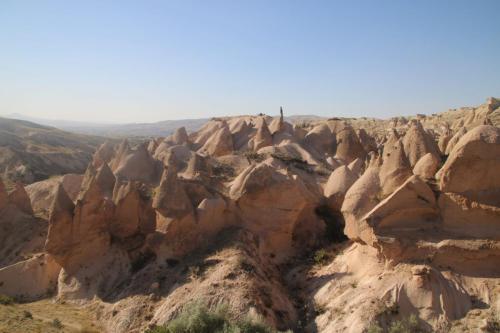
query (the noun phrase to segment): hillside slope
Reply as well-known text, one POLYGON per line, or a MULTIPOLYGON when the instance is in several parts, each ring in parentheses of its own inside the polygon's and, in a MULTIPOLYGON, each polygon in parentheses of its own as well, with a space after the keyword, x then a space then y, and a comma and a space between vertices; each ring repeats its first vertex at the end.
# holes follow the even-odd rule
POLYGON ((70 133, 58 129, 20 120, 0 118, 0 173, 5 181, 20 181, 24 183, 30 183, 44 179, 54 175, 69 173, 82 173, 90 161, 91 157, 97 146, 103 142, 102 138, 91 136, 70 133))

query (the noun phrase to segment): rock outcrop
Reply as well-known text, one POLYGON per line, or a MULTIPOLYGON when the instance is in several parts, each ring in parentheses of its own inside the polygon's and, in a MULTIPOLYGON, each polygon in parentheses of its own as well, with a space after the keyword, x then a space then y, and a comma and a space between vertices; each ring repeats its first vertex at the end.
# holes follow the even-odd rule
POLYGON ((214 118, 193 134, 182 127, 168 136, 146 139, 135 138, 132 145, 125 139, 118 147, 107 141, 99 147, 83 175, 64 175, 25 186, 0 180, 0 292, 26 302, 54 296, 62 308, 66 301, 83 306, 98 317, 105 332, 141 332, 168 322, 200 297, 210 308, 224 303, 236 318, 257 317, 279 330, 363 333, 369 331, 386 332, 410 319, 420 330, 458 333, 460 329, 479 330, 478 322, 499 312, 500 246, 500 131, 498 127, 500 102, 493 99, 478 107, 458 109, 439 114, 381 120, 375 119, 289 117, 294 124, 264 115, 214 118))
POLYGON ((230 189, 230 196, 235 201, 238 208, 236 213, 243 225, 251 231, 257 234, 262 241, 261 248, 265 256, 273 255, 273 258, 282 259, 291 251, 292 243, 292 234, 299 221, 304 210, 313 209, 315 204, 314 197, 305 187, 303 183, 298 179, 277 171, 267 163, 262 163, 258 165, 248 167, 243 173, 236 178, 230 189))
POLYGON ((432 179, 435 175, 438 170, 440 165, 440 161, 432 153, 428 153, 418 160, 413 169, 414 174, 419 176, 424 179, 432 179))
POLYGON ((403 139, 403 144, 405 152, 409 162, 412 167, 418 162, 418 160, 428 153, 430 153, 439 159, 440 156, 438 147, 436 143, 432 137, 425 131, 422 125, 419 121, 413 121, 410 125, 403 139))
POLYGON ((446 227, 462 234, 472 235, 476 237, 500 237, 498 226, 500 219, 500 175, 498 171, 500 167, 500 130, 494 126, 483 125, 473 129, 463 136, 453 149, 441 171, 440 188, 443 193, 440 198, 439 202, 443 215, 443 221, 446 227))
POLYGON ((8 194, 8 199, 10 203, 14 205, 21 211, 27 214, 31 215, 33 214, 33 210, 32 208, 30 199, 23 185, 19 183, 16 183, 14 190, 8 194))
POLYGON ((335 151, 336 145, 336 139, 327 124, 319 124, 313 128, 305 135, 304 140, 304 144, 311 149, 312 149, 321 155, 321 156, 326 153, 331 153, 335 151))
POLYGON ((234 148, 232 137, 232 135, 226 122, 224 122, 221 126, 213 135, 209 137, 205 143, 198 151, 199 153, 214 156, 221 156, 229 154, 233 152, 234 148))
POLYGON ((61 268, 48 254, 41 254, 34 257, 0 269, 0 294, 9 296, 19 301, 30 301, 49 296, 56 291, 58 278, 61 268))
POLYGON ((354 172, 344 165, 345 166, 341 166, 334 170, 328 179, 324 189, 324 194, 327 199, 334 210, 340 210, 346 193, 352 185, 356 181, 358 177, 357 173, 354 172))
POLYGON ((364 159, 366 155, 366 152, 361 144, 357 135, 353 128, 347 125, 344 129, 337 133, 336 137, 337 147, 335 156, 346 163, 350 163, 358 158, 364 159))
POLYGON ((261 148, 272 145, 272 137, 266 122, 264 118, 259 118, 258 120, 257 127, 257 131, 255 135, 249 142, 249 146, 252 150, 256 151, 260 149, 261 148))

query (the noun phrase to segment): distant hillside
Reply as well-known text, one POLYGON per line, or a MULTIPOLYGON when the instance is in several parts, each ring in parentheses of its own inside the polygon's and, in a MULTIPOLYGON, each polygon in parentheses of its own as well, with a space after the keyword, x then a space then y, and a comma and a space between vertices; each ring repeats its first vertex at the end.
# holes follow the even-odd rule
MULTIPOLYGON (((170 135, 178 128, 185 127, 188 132, 194 132, 201 128, 210 118, 173 120, 168 120, 150 123, 107 124, 103 123, 82 122, 63 120, 55 120, 31 117, 20 114, 10 114, 7 118, 23 120, 54 127, 71 132, 84 134, 118 138, 125 137, 129 138, 134 137, 162 137, 170 135)), ((284 118, 291 123, 299 123, 322 120, 327 118, 312 115, 292 115, 284 118)))
POLYGON ((21 120, 0 118, 0 174, 5 181, 21 181, 25 183, 29 183, 47 178, 53 175, 69 173, 80 173, 84 172, 96 147, 103 142, 104 138, 66 132, 55 128, 21 120))
POLYGON ((108 124, 110 123, 98 123, 48 119, 31 117, 20 114, 11 114, 6 117, 13 119, 17 119, 29 121, 44 125, 51 126, 67 131, 83 134, 110 137, 161 137, 171 135, 178 127, 185 127, 189 132, 197 130, 210 119, 206 118, 202 119, 167 120, 158 122, 148 123, 108 124))

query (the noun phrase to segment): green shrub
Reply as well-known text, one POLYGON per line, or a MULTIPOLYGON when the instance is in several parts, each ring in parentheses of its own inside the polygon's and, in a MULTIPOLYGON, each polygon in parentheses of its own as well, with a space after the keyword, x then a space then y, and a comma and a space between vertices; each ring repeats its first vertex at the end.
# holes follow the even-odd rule
POLYGON ((174 319, 165 325, 150 329, 145 333, 275 333, 276 331, 261 323, 251 320, 247 318, 243 320, 231 320, 227 307, 223 306, 219 306, 214 310, 210 310, 205 306, 198 303, 194 303, 189 305, 174 319))
POLYGON ((313 256, 314 262, 315 264, 322 265, 328 262, 329 258, 330 259, 328 254, 326 250, 324 249, 319 249, 321 250, 317 250, 314 254, 314 258, 313 256))
POLYGON ((372 323, 369 327, 367 331, 367 333, 384 333, 383 329, 376 323, 372 323))
POLYGON ((366 333, 385 333, 383 332, 392 333, 417 333, 422 331, 419 328, 418 320, 415 315, 411 315, 411 316, 402 320, 396 320, 391 322, 389 326, 388 330, 385 331, 376 323, 371 324, 368 329, 366 333))
POLYGON ((0 304, 3 305, 11 305, 15 303, 15 300, 11 297, 5 295, 1 295, 0 293, 0 304))
POLYGON ((419 328, 418 321, 415 315, 411 315, 411 316, 407 318, 400 321, 395 321, 391 323, 388 333, 415 333, 419 331, 419 328))

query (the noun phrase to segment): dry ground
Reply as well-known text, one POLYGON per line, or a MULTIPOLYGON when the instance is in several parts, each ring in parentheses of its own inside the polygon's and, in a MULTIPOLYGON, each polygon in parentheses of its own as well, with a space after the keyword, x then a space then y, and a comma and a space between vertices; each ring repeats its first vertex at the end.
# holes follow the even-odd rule
POLYGON ((48 299, 30 303, 9 305, 0 305, 0 333, 72 333, 98 333, 103 331, 94 320, 90 310, 84 307, 78 307, 74 305, 56 303, 52 300, 48 299), (56 327, 53 322, 57 318, 61 323, 63 327, 56 327), (28 312, 33 316, 29 318, 28 312))

